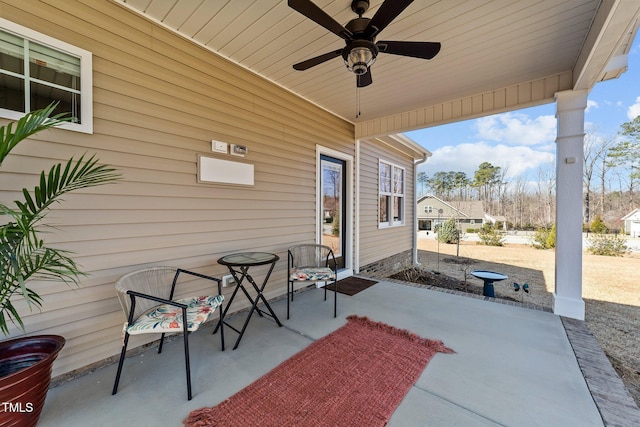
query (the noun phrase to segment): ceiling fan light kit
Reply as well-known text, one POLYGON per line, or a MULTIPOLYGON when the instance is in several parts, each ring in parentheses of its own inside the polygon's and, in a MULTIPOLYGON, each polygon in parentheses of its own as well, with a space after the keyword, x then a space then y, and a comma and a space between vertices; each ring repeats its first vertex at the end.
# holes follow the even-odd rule
POLYGON ((440 50, 441 45, 437 42, 395 41, 387 41, 375 42, 375 37, 414 1, 412 0, 385 0, 380 6, 372 18, 367 18, 362 16, 369 8, 369 0, 352 0, 351 9, 359 16, 343 26, 327 14, 310 0, 288 0, 288 6, 345 40, 346 47, 317 56, 293 65, 294 70, 303 71, 342 55, 346 68, 356 75, 356 86, 360 88, 372 84, 371 68, 380 52, 384 53, 424 59, 432 59, 440 50))
POLYGON ((347 69, 357 75, 362 75, 367 73, 371 65, 375 62, 378 52, 378 48, 372 43, 365 40, 355 40, 344 48, 342 54, 347 69))

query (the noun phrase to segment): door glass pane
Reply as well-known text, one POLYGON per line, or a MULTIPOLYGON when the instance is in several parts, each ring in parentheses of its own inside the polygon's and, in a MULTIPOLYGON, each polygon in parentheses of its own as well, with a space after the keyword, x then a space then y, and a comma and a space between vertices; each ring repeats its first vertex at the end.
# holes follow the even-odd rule
POLYGON ((342 184, 343 177, 342 165, 325 160, 321 160, 321 169, 322 175, 321 180, 322 210, 323 214, 322 237, 322 244, 331 247, 336 257, 342 256, 342 244, 343 238, 342 234, 341 217, 343 203, 342 184))

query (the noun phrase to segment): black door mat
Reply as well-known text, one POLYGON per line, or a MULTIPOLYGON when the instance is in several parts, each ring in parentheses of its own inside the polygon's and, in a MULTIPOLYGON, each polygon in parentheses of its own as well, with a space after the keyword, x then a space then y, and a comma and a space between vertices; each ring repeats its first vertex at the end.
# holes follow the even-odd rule
MULTIPOLYGON (((338 292, 347 295, 352 296, 363 290, 368 288, 373 285, 377 283, 377 281, 370 280, 352 276, 341 280, 337 281, 338 288, 338 292)), ((325 287, 329 290, 334 290, 334 286, 332 282, 331 284, 325 287)))

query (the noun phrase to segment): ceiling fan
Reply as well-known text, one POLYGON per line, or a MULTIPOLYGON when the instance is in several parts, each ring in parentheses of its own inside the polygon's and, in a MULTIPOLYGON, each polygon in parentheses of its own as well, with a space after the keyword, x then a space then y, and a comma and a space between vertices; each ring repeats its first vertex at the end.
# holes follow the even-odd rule
POLYGON ((344 48, 329 52, 293 65, 294 70, 303 71, 337 57, 341 55, 347 68, 357 76, 357 88, 366 87, 372 83, 371 68, 379 52, 425 59, 432 59, 440 50, 441 46, 439 42, 395 41, 375 41, 376 36, 398 16, 414 0, 385 0, 371 19, 362 16, 369 9, 369 0, 352 0, 351 9, 359 16, 349 21, 344 27, 309 0, 288 0, 288 5, 295 10, 345 40, 346 44, 344 48))

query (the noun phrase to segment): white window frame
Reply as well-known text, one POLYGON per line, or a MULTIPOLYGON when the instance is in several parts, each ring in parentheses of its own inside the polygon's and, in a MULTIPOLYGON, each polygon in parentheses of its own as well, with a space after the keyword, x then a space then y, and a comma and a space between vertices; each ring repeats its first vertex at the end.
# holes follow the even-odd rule
POLYGON ((391 227, 402 226, 405 224, 406 210, 406 199, 404 190, 406 187, 406 170, 405 168, 391 162, 379 159, 378 176, 378 228, 387 228, 391 227), (391 192, 382 191, 380 183, 380 179, 381 165, 383 164, 390 167, 390 186, 391 192), (382 196, 389 196, 387 209, 388 215, 388 221, 381 221, 380 216, 381 204, 380 200, 382 196), (396 170, 401 170, 403 175, 402 189, 402 193, 396 193, 394 187, 393 182, 396 170), (402 203, 400 207, 400 219, 395 220, 393 214, 394 200, 397 196, 402 198, 402 203))
POLYGON ((424 213, 431 214, 429 213, 433 213, 433 206, 425 206, 424 209, 424 213))
MULTIPOLYGON (((65 129, 86 133, 93 134, 93 112, 92 108, 93 104, 92 89, 92 53, 85 50, 25 27, 2 18, 0 18, 0 29, 13 34, 24 39, 38 43, 72 56, 80 58, 80 85, 81 103, 80 107, 82 123, 75 123, 67 122, 57 127, 65 129)), ((12 120, 18 120, 27 113, 1 108, 0 109, 0 117, 12 120)))

